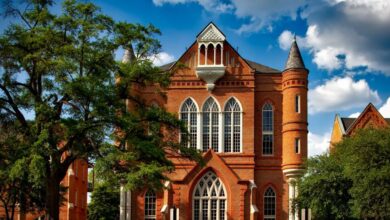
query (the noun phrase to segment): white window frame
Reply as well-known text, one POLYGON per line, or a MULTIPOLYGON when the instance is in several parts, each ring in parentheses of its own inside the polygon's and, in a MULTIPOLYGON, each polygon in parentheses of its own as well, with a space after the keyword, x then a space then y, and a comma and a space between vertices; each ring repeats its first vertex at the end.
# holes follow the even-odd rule
POLYGON ((203 211, 207 211, 207 220, 218 219, 227 219, 227 192, 225 187, 221 179, 212 171, 207 171, 199 180, 193 191, 192 200, 192 219, 197 220, 202 219, 203 211), (211 213, 212 215, 212 201, 216 201, 215 214, 215 218, 212 218, 211 213), (195 201, 199 201, 198 204, 198 219, 195 218, 195 211, 196 213, 195 205, 195 201), (203 209, 203 202, 207 203, 207 209, 203 209), (222 212, 221 210, 221 204, 225 204, 222 212), (213 197, 212 192, 215 189, 215 194, 213 197), (205 191, 207 192, 207 195, 204 195, 205 191), (223 195, 221 194, 223 190, 223 195), (219 182, 219 185, 216 183, 219 182), (211 184, 207 183, 211 182, 211 184), (199 193, 197 196, 197 192, 199 193))
POLYGON ((264 220, 275 220, 276 218, 277 200, 276 191, 271 187, 267 187, 265 191, 264 190, 263 199, 263 216, 264 220), (273 210, 275 214, 273 215, 265 215, 266 209, 266 198, 269 198, 274 199, 273 210), (267 195, 267 193, 270 189, 274 195, 267 195))
POLYGON ((233 97, 230 97, 226 102, 224 107, 223 120, 223 130, 222 128, 223 134, 223 139, 222 146, 223 152, 234 153, 241 153, 242 151, 242 141, 243 123, 242 112, 243 112, 241 103, 239 102, 237 98, 233 97), (226 122, 226 114, 230 114, 230 132, 231 130, 230 139, 230 151, 226 151, 225 149, 225 145, 226 141, 225 136, 226 122), (235 126, 239 126, 239 151, 234 151, 234 128, 235 126), (234 113, 239 113, 239 120, 240 120, 238 125, 234 123, 234 113), (226 108, 230 107, 231 101, 235 101, 234 102, 233 110, 230 111, 226 108), (238 111, 237 108, 235 111, 234 107, 239 107, 238 111))
POLYGON ((262 107, 262 127, 261 125, 262 133, 262 143, 261 147, 262 147, 261 151, 263 156, 273 156, 274 154, 275 149, 274 136, 274 108, 272 104, 268 102, 266 102, 262 107), (272 128, 271 131, 264 131, 264 112, 266 111, 270 111, 271 113, 272 121, 271 119, 271 124, 272 128), (267 135, 271 135, 272 137, 272 144, 271 148, 272 152, 269 154, 264 154, 264 136, 267 135), (271 108, 271 110, 265 108, 268 104, 271 108))
POLYGON ((202 110, 202 114, 201 121, 202 125, 200 135, 201 133, 201 149, 204 153, 206 151, 211 147, 212 149, 212 138, 214 133, 211 129, 217 127, 218 128, 217 135, 218 133, 217 144, 216 149, 213 149, 217 152, 221 152, 222 134, 222 125, 221 121, 222 121, 221 107, 220 107, 218 102, 215 98, 210 96, 210 97, 206 99, 203 105, 202 110), (208 143, 207 149, 205 149, 204 142, 204 130, 205 126, 208 126, 208 140, 209 144, 208 143), (213 114, 218 114, 218 119, 217 124, 213 124, 212 118, 213 114), (204 120, 206 114, 208 114, 209 120, 209 121, 208 125, 203 124, 205 119, 204 120), (205 109, 210 101, 212 101, 213 102, 209 109, 205 109), (215 105, 217 109, 213 110, 214 106, 215 105))
MULTIPOLYGON (((182 114, 188 114, 188 121, 187 119, 186 124, 190 137, 191 135, 191 128, 192 124, 191 119, 191 114, 195 113, 196 115, 196 142, 194 147, 198 149, 199 149, 199 135, 200 137, 199 126, 200 122, 199 117, 199 108, 196 102, 192 97, 187 97, 180 106, 179 113, 179 119, 182 120, 182 114), (183 112, 183 108, 187 105, 187 101, 191 101, 192 103, 195 107, 196 108, 195 111, 189 111, 183 112)), ((179 142, 181 142, 182 137, 181 139, 182 134, 180 132, 179 138, 179 142)), ((191 143, 190 140, 187 144, 187 147, 191 147, 191 143)), ((186 107, 189 108, 189 107, 190 106, 186 107)))
POLYGON ((145 193, 144 198, 144 219, 147 220, 156 220, 157 206, 157 197, 155 192, 151 190, 147 190, 145 193), (150 203, 152 199, 152 203, 150 205, 150 203))

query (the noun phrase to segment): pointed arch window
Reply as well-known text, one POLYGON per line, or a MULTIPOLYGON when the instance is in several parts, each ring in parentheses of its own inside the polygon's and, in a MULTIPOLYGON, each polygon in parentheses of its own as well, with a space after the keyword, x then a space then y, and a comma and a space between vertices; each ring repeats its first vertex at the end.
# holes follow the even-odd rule
POLYGON ((187 127, 188 131, 188 135, 187 133, 181 133, 180 138, 181 136, 181 141, 188 141, 187 145, 190 147, 197 148, 197 141, 198 133, 197 129, 198 123, 197 112, 198 114, 198 109, 194 101, 190 98, 188 98, 182 105, 180 111, 180 117, 187 127))
POLYGON ((209 171, 200 179, 195 188, 193 194, 193 220, 226 220, 226 208, 227 206, 226 197, 227 199, 226 192, 223 182, 218 178, 214 172, 209 171))
POLYGON ((211 148, 216 152, 218 152, 219 138, 219 108, 217 104, 214 99, 210 97, 205 103, 202 110, 203 111, 202 116, 202 122, 203 126, 202 133, 202 151, 206 151, 210 148, 211 148))
POLYGON ((224 111, 224 151, 227 152, 240 152, 241 150, 241 122, 242 118, 241 114, 242 114, 241 108, 238 102, 233 98, 232 98, 226 103, 224 111))
POLYGON ((272 155, 273 153, 273 143, 274 129, 273 108, 271 104, 267 103, 263 106, 262 111, 262 151, 263 155, 272 155))
POLYGON ((144 200, 144 210, 145 220, 155 220, 156 218, 156 195, 154 191, 150 190, 149 190, 145 193, 144 200))
POLYGON ((276 218, 276 195, 274 190, 270 187, 265 191, 264 196, 264 200, 263 202, 264 208, 263 207, 264 212, 264 220, 275 220, 276 218))

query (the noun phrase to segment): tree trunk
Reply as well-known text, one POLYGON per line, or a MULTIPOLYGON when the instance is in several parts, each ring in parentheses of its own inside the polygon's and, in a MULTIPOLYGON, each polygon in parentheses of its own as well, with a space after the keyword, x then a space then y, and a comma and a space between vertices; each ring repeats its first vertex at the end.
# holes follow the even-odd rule
POLYGON ((60 196, 60 182, 56 180, 54 179, 56 178, 52 178, 47 182, 46 191, 47 195, 46 196, 46 202, 45 206, 46 210, 45 220, 59 220, 59 216, 60 196))

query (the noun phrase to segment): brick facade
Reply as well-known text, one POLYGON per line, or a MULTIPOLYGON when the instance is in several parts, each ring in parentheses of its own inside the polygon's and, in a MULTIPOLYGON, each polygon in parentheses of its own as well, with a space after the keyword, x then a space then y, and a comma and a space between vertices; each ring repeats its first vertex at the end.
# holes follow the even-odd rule
MULTIPOLYGON (((275 219, 295 219, 296 215, 289 213, 289 190, 295 190, 295 178, 302 175, 302 164, 307 157, 307 100, 308 72, 304 67, 299 51, 291 52, 288 59, 300 59, 302 66, 288 67, 282 72, 245 59, 224 39, 224 35, 211 23, 198 35, 197 39, 181 57, 177 62, 161 67, 171 71, 178 62, 185 64, 187 68, 176 70, 171 79, 171 84, 165 92, 165 98, 160 97, 155 93, 153 88, 148 88, 141 92, 148 103, 156 103, 170 112, 175 113, 179 116, 180 107, 187 98, 191 98, 196 103, 199 112, 202 112, 202 106, 209 97, 213 97, 218 104, 221 112, 229 99, 233 97, 240 103, 242 114, 242 137, 241 152, 223 152, 223 146, 219 146, 219 152, 209 150, 203 153, 206 163, 206 167, 200 167, 196 164, 183 158, 169 156, 176 168, 173 173, 168 174, 169 179, 168 188, 161 192, 157 192, 156 219, 170 219, 169 208, 178 207, 180 219, 193 219, 194 206, 193 202, 194 188, 206 172, 211 171, 223 182, 226 189, 226 219, 264 219, 264 193, 270 187, 274 190, 276 198, 276 207, 275 219), (205 49, 199 45, 203 42, 200 38, 206 35, 211 36, 219 35, 222 48, 218 46, 213 58, 213 50, 207 49, 207 64, 213 70, 214 56, 216 60, 215 65, 219 68, 222 60, 224 75, 215 82, 213 87, 197 72, 199 65, 205 62, 205 49), (262 144, 262 107, 269 102, 273 108, 273 155, 263 155, 262 144), (297 138, 300 143, 299 153, 295 152, 295 144, 297 138), (296 112, 296 96, 299 96, 299 112, 296 112), (166 212, 160 212, 164 205, 168 208, 166 212), (213 31, 218 32, 210 34, 205 31, 213 31)), ((144 197, 146 190, 132 193, 132 219, 145 219, 144 212, 144 197)), ((223 132, 225 127, 221 126, 219 132, 223 132)), ((202 149, 202 141, 197 148, 202 149)), ((294 49, 298 49, 294 40, 294 49)))

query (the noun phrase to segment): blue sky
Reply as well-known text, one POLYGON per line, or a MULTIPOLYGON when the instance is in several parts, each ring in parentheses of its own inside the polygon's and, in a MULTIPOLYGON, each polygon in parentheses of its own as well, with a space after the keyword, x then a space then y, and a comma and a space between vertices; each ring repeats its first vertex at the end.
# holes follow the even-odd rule
POLYGON ((317 154, 327 149, 335 113, 348 117, 361 111, 371 101, 386 117, 390 116, 390 1, 385 0, 230 0, 97 0, 93 2, 100 6, 104 12, 117 20, 143 24, 153 24, 161 30, 162 35, 158 37, 162 44, 162 51, 155 61, 158 65, 177 59, 193 42, 197 34, 212 20, 225 34, 228 40, 239 52, 245 58, 282 70, 285 64, 292 38, 296 34, 306 66, 310 70, 309 81, 309 155, 317 154))

